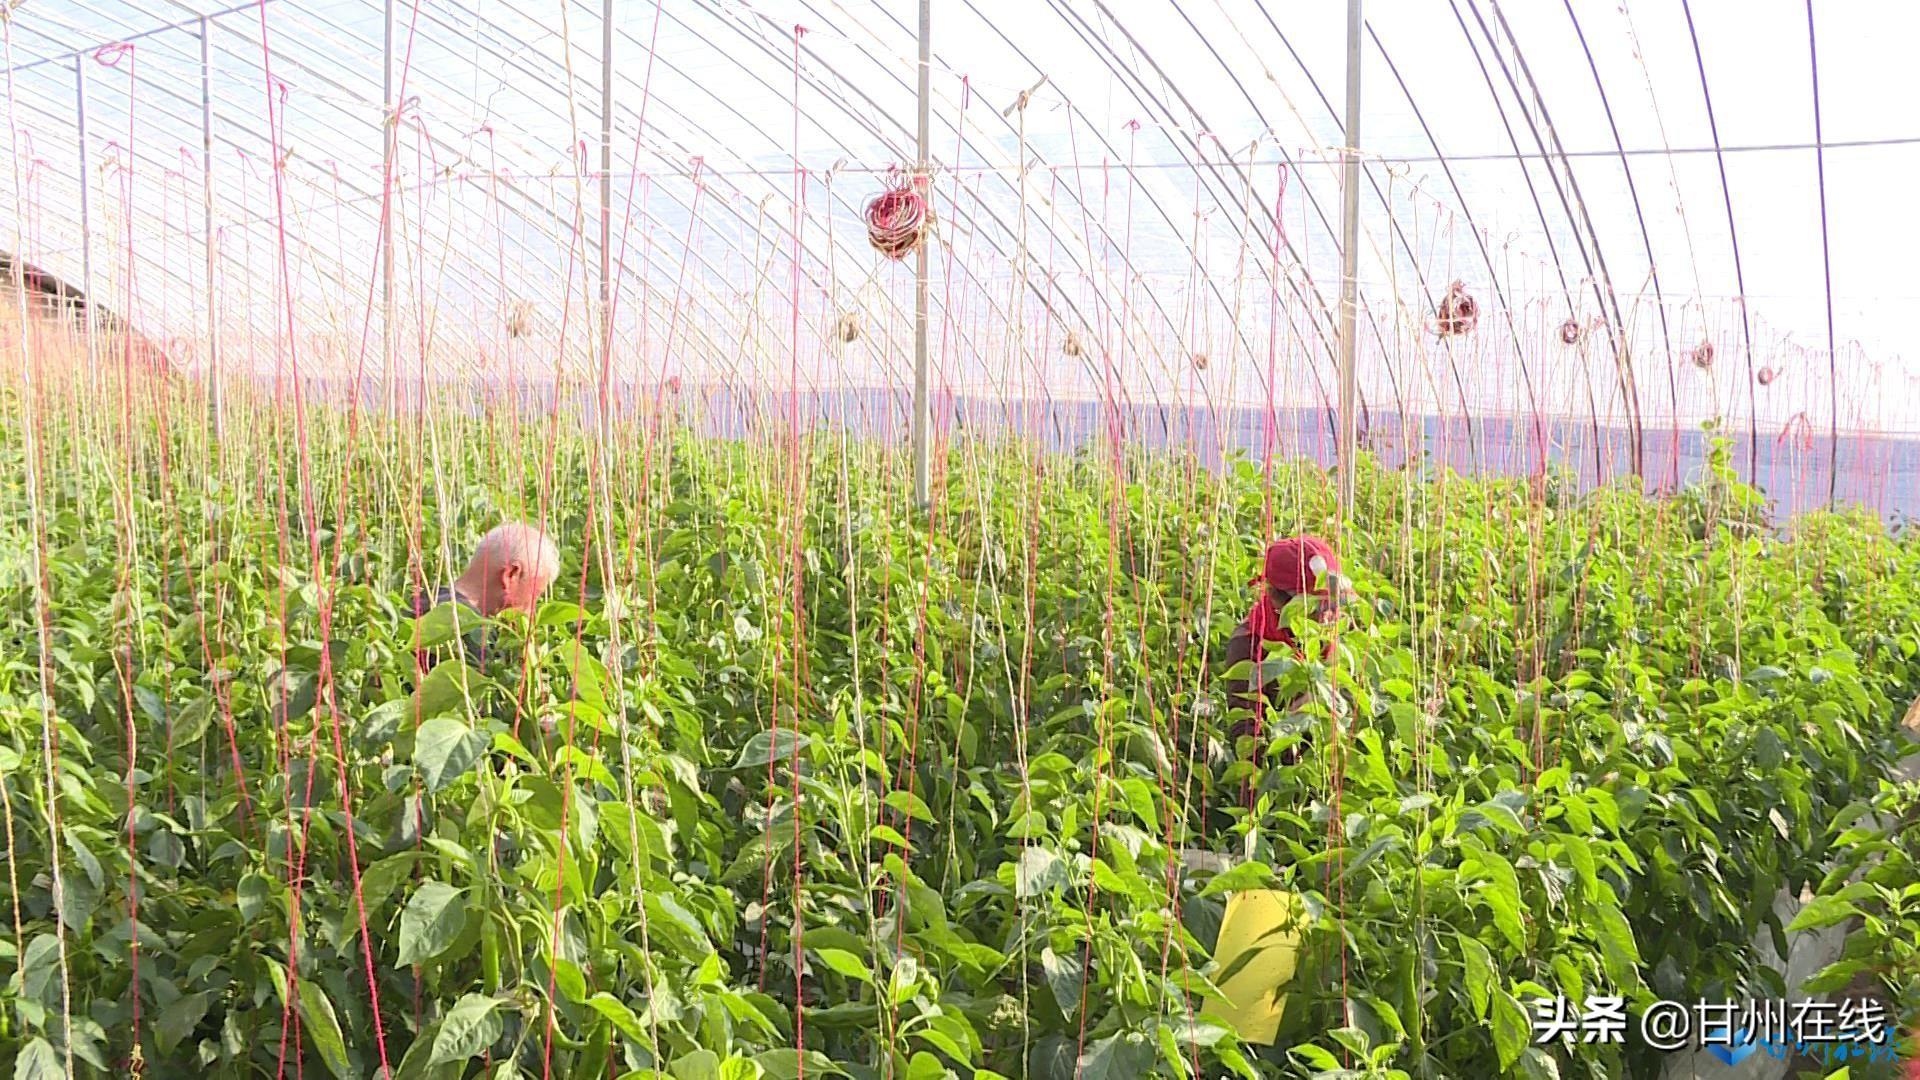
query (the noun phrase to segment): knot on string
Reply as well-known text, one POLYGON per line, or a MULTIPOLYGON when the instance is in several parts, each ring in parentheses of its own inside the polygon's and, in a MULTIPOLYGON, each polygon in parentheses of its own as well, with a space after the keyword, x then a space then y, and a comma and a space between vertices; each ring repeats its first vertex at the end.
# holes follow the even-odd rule
POLYGON ((1814 443, 1814 430, 1804 409, 1788 419, 1776 441, 1776 445, 1798 443, 1802 450, 1811 450, 1814 443), (1792 439, 1796 432, 1801 436, 1798 440, 1792 439))
MULTIPOLYGON (((386 112, 385 125, 391 128, 397 128, 407 113, 418 109, 421 102, 420 95, 414 94, 394 103, 386 112)), ((491 134, 490 128, 482 128, 486 130, 491 134)))
POLYGON ((1763 367, 1756 373, 1755 378, 1759 385, 1764 387, 1769 385, 1774 381, 1778 374, 1776 370, 1770 367, 1763 367))
POLYGON ((1210 362, 1208 355, 1203 352, 1196 351, 1191 354, 1191 363, 1195 370, 1200 371, 1206 371, 1210 362))
POLYGON ((1710 369, 1715 359, 1715 348, 1711 342, 1703 341, 1687 353, 1689 360, 1698 368, 1703 370, 1710 369))
POLYGON ((94 51, 93 57, 96 62, 106 67, 117 68, 121 60, 134 52, 135 46, 128 42, 119 42, 102 46, 94 51))
POLYGON ((1462 281, 1455 280, 1450 285, 1438 308, 1433 321, 1433 330, 1440 337, 1460 336, 1470 332, 1476 327, 1479 311, 1477 302, 1467 290, 1462 281))
POLYGON ((835 336, 844 344, 849 344, 857 340, 861 333, 861 327, 859 319, 856 313, 850 311, 841 314, 836 322, 835 329, 835 336))
POLYGON ((1570 346, 1578 343, 1583 334, 1582 327, 1575 318, 1570 317, 1561 324, 1559 331, 1559 336, 1562 343, 1570 346))
POLYGON ((793 32, 796 42, 810 32, 809 28, 802 25, 796 24, 793 28, 793 32))
POLYGON ((98 168, 103 177, 117 171, 131 172, 131 155, 128 153, 128 161, 123 163, 120 156, 127 151, 117 140, 109 139, 103 145, 103 158, 98 168))
POLYGON ((875 250, 891 259, 900 260, 917 249, 923 241, 931 216, 927 201, 919 189, 919 178, 907 178, 896 169, 890 173, 888 187, 868 201, 863 210, 870 243, 875 250))
POLYGON ((1290 247, 1285 227, 1285 197, 1287 193, 1290 171, 1286 163, 1278 165, 1274 219, 1277 241, 1290 247))

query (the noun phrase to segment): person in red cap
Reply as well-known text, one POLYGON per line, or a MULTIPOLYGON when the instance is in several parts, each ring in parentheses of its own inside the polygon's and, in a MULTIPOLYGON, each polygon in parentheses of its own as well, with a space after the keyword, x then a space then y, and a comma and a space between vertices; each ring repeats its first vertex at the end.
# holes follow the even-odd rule
MULTIPOLYGON (((1233 725, 1232 739, 1260 735, 1269 719, 1284 711, 1270 688, 1266 694, 1257 692, 1260 665, 1272 643, 1297 651, 1298 644, 1283 618, 1288 605, 1297 597, 1308 597, 1314 619, 1329 623, 1338 611, 1339 600, 1349 594, 1339 573, 1339 559, 1331 544, 1319 537, 1310 535, 1281 539, 1267 545, 1262 573, 1249 584, 1261 588, 1261 595, 1228 641, 1225 660, 1229 670, 1245 659, 1255 666, 1249 678, 1230 680, 1226 686, 1228 710, 1242 710, 1252 715, 1233 725)), ((1298 756, 1296 747, 1282 761, 1291 764, 1298 756)))

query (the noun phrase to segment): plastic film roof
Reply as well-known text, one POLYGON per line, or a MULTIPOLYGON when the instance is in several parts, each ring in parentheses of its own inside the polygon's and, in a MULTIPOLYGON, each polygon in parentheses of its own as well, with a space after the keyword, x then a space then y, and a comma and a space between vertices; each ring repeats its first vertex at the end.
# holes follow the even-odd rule
MULTIPOLYGON (((622 0, 607 27, 598 1, 429 0, 392 6, 366 0, 267 0, 227 7, 182 0, 20 0, 7 22, 9 183, 0 246, 71 282, 197 367, 216 345, 233 369, 379 382, 390 360, 399 378, 463 381, 592 379, 601 364, 599 317, 611 311, 615 379, 898 388, 911 383, 914 265, 881 258, 867 243, 860 207, 915 156, 917 5, 899 0, 622 0), (603 35, 610 33, 613 110, 602 212, 603 35), (395 256, 390 307, 380 266, 385 221, 395 256)), ((1850 427, 1899 428, 1913 409, 1920 213, 1910 195, 1920 156, 1910 44, 1920 33, 1920 9, 1898 1, 1794 3, 1372 0, 1362 41, 1360 389, 1370 407, 1483 414, 1537 410, 1605 419, 1745 415, 1786 426, 1836 407, 1850 427), (1479 306, 1471 333, 1440 335, 1434 312, 1455 280, 1479 306)), ((933 0, 931 346, 943 390, 991 397, 1123 395, 1135 402, 1323 402, 1334 392, 1345 5, 1095 0, 933 0)))

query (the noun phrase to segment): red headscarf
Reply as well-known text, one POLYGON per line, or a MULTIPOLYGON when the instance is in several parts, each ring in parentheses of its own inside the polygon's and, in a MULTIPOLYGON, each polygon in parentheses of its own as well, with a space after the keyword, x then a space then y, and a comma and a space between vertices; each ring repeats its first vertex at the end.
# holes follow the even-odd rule
MULTIPOLYGON (((1266 548, 1263 573, 1251 583, 1262 587, 1260 598, 1248 613, 1247 626, 1257 642, 1277 641, 1289 645, 1295 644, 1293 636, 1283 623, 1280 610, 1273 602, 1271 589, 1276 588, 1294 595, 1312 594, 1324 597, 1332 596, 1333 577, 1340 571, 1338 558, 1329 542, 1315 536, 1300 536, 1275 541, 1266 548)), ((1317 615, 1322 622, 1331 621, 1334 608, 1324 604, 1317 615)))

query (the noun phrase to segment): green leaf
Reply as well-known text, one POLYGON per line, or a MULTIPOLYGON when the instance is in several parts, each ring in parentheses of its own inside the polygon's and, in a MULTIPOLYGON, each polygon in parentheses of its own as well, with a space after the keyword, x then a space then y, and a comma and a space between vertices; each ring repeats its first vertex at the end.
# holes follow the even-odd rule
POLYGON ((472 731, 464 722, 451 717, 439 716, 423 722, 417 731, 414 752, 414 763, 419 767, 426 790, 430 793, 439 791, 470 769, 489 745, 490 739, 485 733, 472 731))
POLYGON ((1056 1002, 1063 1014, 1071 1018, 1079 1010, 1084 991, 1085 971, 1078 958, 1070 956, 1064 957, 1057 954, 1049 947, 1043 950, 1041 957, 1042 971, 1056 1002))
POLYGON ((495 1011, 501 1003, 498 999, 487 995, 470 993, 462 996, 445 1017, 435 1040, 429 1065, 463 1062, 484 1052, 502 1037, 503 1026, 502 1020, 495 1011))
POLYGON ((1015 867, 1015 893, 1017 898, 1026 898, 1044 894, 1067 882, 1067 871, 1058 856, 1048 848, 1032 845, 1023 851, 1015 867))
POLYGON ((209 1002, 209 995, 204 991, 180 996, 163 1008, 154 1024, 155 1042, 163 1055, 171 1055, 177 1046, 193 1032, 205 1015, 209 1002))
POLYGON ((1845 989, 1861 971, 1869 969, 1871 965, 1864 961, 1854 960, 1833 963, 1805 981, 1800 987, 1800 991, 1810 995, 1828 994, 1845 989))
MULTIPOLYGON (((759 1054, 752 1059, 762 1070, 767 1080, 798 1080, 802 1075, 802 1054, 794 1049, 776 1049, 759 1054)), ((807 1051, 804 1056, 804 1076, 849 1075, 829 1058, 815 1051, 807 1051)))
POLYGON ((1340 1061, 1326 1048, 1309 1043, 1296 1045, 1288 1049, 1288 1054, 1310 1068, 1325 1072, 1338 1073, 1342 1068, 1340 1061))
POLYGON ((1212 896, 1270 887, 1275 883, 1276 879, 1271 867, 1257 860, 1240 863, 1213 877, 1200 891, 1200 896, 1212 896))
POLYGON ((194 699, 169 717, 170 741, 175 750, 184 750, 196 744, 204 737, 214 713, 215 703, 211 696, 203 696, 194 699))
POLYGON ((1498 800, 1489 800, 1473 808, 1469 813, 1477 813, 1505 831, 1516 834, 1524 834, 1526 828, 1512 807, 1498 800))
POLYGON ((811 744, 811 737, 788 728, 764 730, 754 735, 742 749, 734 765, 735 769, 761 767, 790 758, 811 744))
POLYGON ((711 1050, 698 1049, 674 1060, 670 1066, 670 1073, 677 1080, 720 1080, 720 1057, 711 1050))
POLYGON ((1495 1045, 1503 1071, 1511 1067, 1528 1045, 1531 1029, 1527 1015, 1517 1000, 1504 990, 1497 990, 1493 996, 1492 1022, 1495 1045))
POLYGON ((539 626, 568 625, 588 617, 588 612, 577 604, 568 601, 549 599, 540 604, 534 623, 539 626))
POLYGON ((621 1034, 637 1042, 648 1042, 647 1034, 638 1017, 631 1008, 607 992, 594 993, 588 1000, 587 1005, 608 1019, 621 1034))
POLYGON ((888 844, 900 849, 908 849, 910 845, 906 838, 896 830, 887 825, 877 825, 869 830, 869 838, 873 841, 888 844))
POLYGON ((401 915, 398 964, 403 967, 428 962, 446 951, 465 926, 466 916, 463 891, 436 880, 429 880, 420 885, 409 900, 401 915))
POLYGON ((435 648, 452 640, 461 629, 470 628, 480 622, 481 618, 477 613, 454 603, 444 603, 436 605, 414 620, 408 646, 410 652, 435 648), (460 628, 455 625, 455 610, 460 614, 460 628))
POLYGON ((935 1055, 924 1051, 914 1053, 907 1068, 905 1080, 942 1080, 953 1075, 940 1061, 935 1055))
POLYGON ((1511 863, 1498 853, 1482 848, 1470 849, 1470 858, 1486 872, 1487 881, 1484 888, 1478 890, 1477 897, 1491 911, 1495 924, 1516 951, 1526 952, 1526 935, 1520 913, 1521 903, 1517 877, 1511 863))
POLYGON ((23 953, 20 968, 22 997, 49 1007, 55 1006, 60 984, 59 941, 53 933, 40 933, 28 943, 23 953))
POLYGON ((1576 835, 1568 834, 1560 837, 1562 848, 1570 865, 1575 871, 1583 889, 1583 896, 1594 897, 1599 894, 1595 860, 1587 839, 1576 835))
POLYGON ((1154 1049, 1146 1037, 1136 1032, 1120 1032, 1094 1043, 1079 1059, 1079 1074, 1082 1080, 1131 1080, 1146 1075, 1155 1057, 1154 1049))
POLYGON ((566 1000, 582 1004, 588 999, 585 976, 577 964, 563 957, 556 961, 554 968, 554 983, 562 997, 566 1000))
POLYGON ((1601 946, 1603 966, 1616 992, 1628 992, 1640 984, 1638 971, 1639 957, 1637 946, 1631 927, 1618 906, 1610 903, 1595 904, 1593 910, 1597 917, 1594 921, 1593 929, 1601 946))
POLYGON ((1834 895, 1821 895, 1813 898, 1793 919, 1786 928, 1789 933, 1812 929, 1822 929, 1836 925, 1859 913, 1859 908, 1853 903, 1834 895))
POLYGON ((416 694, 416 703, 420 717, 434 717, 461 707, 468 697, 478 694, 489 683, 486 678, 467 664, 457 660, 447 660, 435 665, 423 680, 416 694))
POLYGON ((303 980, 298 985, 298 998, 304 1033, 312 1042, 322 1061, 337 1080, 358 1080, 348 1058, 344 1038, 331 1002, 323 988, 311 980, 303 980))
POLYGON ((595 756, 580 746, 565 746, 554 757, 555 770, 571 769, 576 778, 582 777, 611 791, 619 791, 619 785, 606 765, 595 756))
POLYGON ((589 652, 581 641, 575 640, 558 650, 561 659, 572 677, 573 690, 578 699, 605 714, 610 712, 608 692, 611 680, 603 663, 589 652))
POLYGON ((54 1048, 46 1039, 36 1037, 27 1043, 16 1059, 13 1074, 15 1080, 66 1080, 65 1068, 54 1048))
POLYGON ((1495 970, 1491 953, 1485 945, 1471 937, 1459 936, 1465 972, 1465 982, 1475 1015, 1484 1020, 1487 1016, 1491 1001, 1491 992, 1495 970))
POLYGON ((862 959, 851 952, 835 948, 818 948, 813 950, 828 967, 842 975, 870 985, 874 984, 874 978, 868 966, 862 959))
POLYGON ((1528 1046, 1520 1060, 1520 1073, 1529 1080, 1559 1080, 1560 1075, 1558 1062, 1552 1055, 1539 1046, 1528 1046))
POLYGON ((249 871, 241 877, 236 886, 236 905, 243 922, 252 923, 259 918, 271 896, 272 882, 267 876, 256 871, 249 871))
POLYGON ((405 850, 374 863, 362 872, 360 882, 362 899, 369 914, 379 907, 411 873, 415 863, 420 857, 419 850, 405 850))
POLYGON ((1212 1047, 1233 1035, 1232 1030, 1222 1024, 1203 1020, 1184 1020, 1170 1027, 1162 1028, 1180 1043, 1204 1047, 1212 1047))
POLYGON ((886 805, 914 820, 926 822, 934 821, 933 813, 926 803, 914 793, 904 790, 895 790, 887 795, 883 800, 886 805))
POLYGON ((66 843, 73 855, 75 862, 85 874, 87 880, 96 891, 105 886, 104 872, 97 858, 70 825, 63 830, 66 843))

